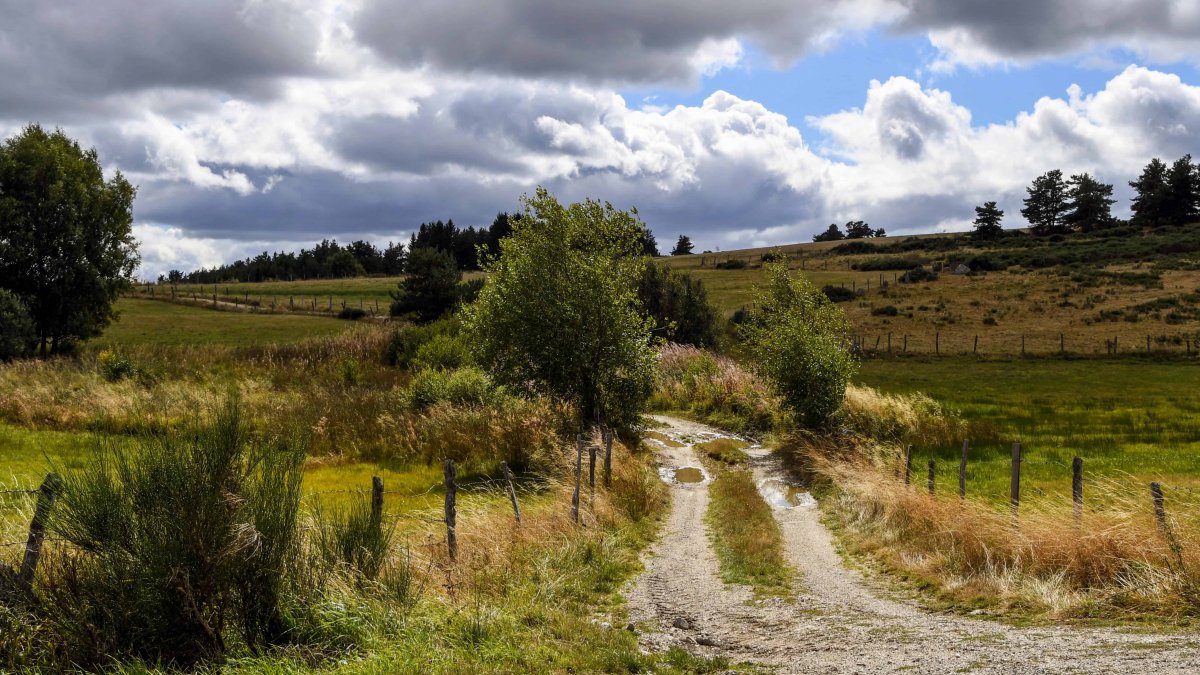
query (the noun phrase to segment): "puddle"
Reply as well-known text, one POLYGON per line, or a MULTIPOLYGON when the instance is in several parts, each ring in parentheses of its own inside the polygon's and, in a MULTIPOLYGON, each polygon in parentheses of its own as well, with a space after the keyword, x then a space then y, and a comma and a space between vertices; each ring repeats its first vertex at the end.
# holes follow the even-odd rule
POLYGON ((680 483, 699 483, 704 481, 705 477, 703 473, 699 468, 693 467, 681 467, 674 470, 674 479, 680 483))
POLYGON ((817 502, 807 490, 801 486, 790 484, 780 479, 771 478, 759 483, 758 489, 764 500, 773 506, 783 508, 792 508, 796 507, 811 508, 817 506, 817 502))
POLYGON ((656 441, 669 448, 676 448, 685 447, 685 443, 680 442, 663 433, 655 431, 645 433, 645 437, 656 441))

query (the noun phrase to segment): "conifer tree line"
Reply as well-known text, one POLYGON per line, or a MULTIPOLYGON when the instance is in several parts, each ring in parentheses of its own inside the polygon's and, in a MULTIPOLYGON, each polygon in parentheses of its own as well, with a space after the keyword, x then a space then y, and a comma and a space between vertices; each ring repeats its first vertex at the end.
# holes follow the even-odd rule
MULTIPOLYGON (((1127 223, 1112 216, 1113 185, 1100 182, 1088 173, 1077 174, 1064 178, 1061 170, 1051 170, 1035 178, 1027 189, 1021 214, 1030 225, 1031 233, 1039 236, 1095 231, 1123 225, 1142 227, 1176 226, 1200 221, 1200 167, 1189 153, 1169 165, 1157 158, 1152 159, 1136 179, 1128 183, 1135 191, 1131 206, 1132 215, 1127 223)), ((974 236, 981 239, 995 238, 1002 235, 1000 224, 1003 213, 993 201, 976 208, 974 236)))

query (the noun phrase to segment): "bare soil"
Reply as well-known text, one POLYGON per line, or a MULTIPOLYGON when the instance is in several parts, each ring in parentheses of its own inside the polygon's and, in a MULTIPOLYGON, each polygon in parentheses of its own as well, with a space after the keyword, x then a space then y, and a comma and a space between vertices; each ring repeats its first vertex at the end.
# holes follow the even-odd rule
POLYGON ((1018 628, 988 619, 933 613, 889 590, 885 579, 869 578, 844 564, 831 535, 820 521, 820 506, 801 490, 783 490, 790 482, 775 457, 759 446, 747 449, 756 481, 764 489, 783 534, 787 560, 799 572, 795 600, 754 599, 748 587, 724 585, 705 525, 709 481, 681 483, 674 480, 675 468, 701 466, 692 445, 726 435, 702 424, 656 415, 660 431, 683 445, 674 448, 654 439, 647 442, 659 448, 660 476, 671 485, 672 507, 661 537, 644 558, 645 570, 627 589, 631 621, 645 650, 662 651, 676 644, 697 655, 724 656, 735 662, 752 663, 780 673, 963 673, 1200 673, 1200 633, 1065 627, 1018 628))

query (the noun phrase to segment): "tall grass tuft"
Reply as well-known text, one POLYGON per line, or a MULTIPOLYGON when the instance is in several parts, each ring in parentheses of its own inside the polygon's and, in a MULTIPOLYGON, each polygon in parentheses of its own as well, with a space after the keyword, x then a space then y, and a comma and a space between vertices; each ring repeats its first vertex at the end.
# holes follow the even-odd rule
POLYGON ((99 450, 93 463, 68 476, 51 524, 52 531, 78 550, 53 559, 43 584, 47 620, 62 639, 69 662, 85 667, 102 667, 112 660, 132 658, 184 667, 223 656, 237 639, 252 648, 286 641, 289 625, 281 610, 281 596, 286 590, 298 543, 297 518, 305 444, 295 438, 254 439, 247 434, 237 399, 231 399, 190 433, 143 438, 127 451, 112 446, 99 450))
POLYGON ((658 380, 649 406, 659 410, 681 412, 697 417, 717 426, 741 433, 759 435, 788 426, 781 411, 779 399, 767 385, 730 359, 686 345, 669 344, 660 350, 658 380))

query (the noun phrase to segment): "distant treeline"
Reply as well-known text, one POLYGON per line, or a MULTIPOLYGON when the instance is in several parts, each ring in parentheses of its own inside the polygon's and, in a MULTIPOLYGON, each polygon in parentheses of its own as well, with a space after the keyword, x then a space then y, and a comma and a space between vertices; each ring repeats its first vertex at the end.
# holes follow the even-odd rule
POLYGON ((263 253, 229 264, 187 272, 172 270, 158 281, 183 282, 207 284, 235 281, 254 282, 273 280, 334 279, 370 275, 397 275, 405 273, 409 252, 418 248, 432 248, 449 253, 461 270, 477 270, 480 266, 478 251, 482 245, 491 255, 499 252, 499 240, 511 233, 512 225, 522 216, 502 212, 497 215, 489 227, 458 228, 452 220, 422 223, 407 244, 390 242, 382 249, 362 239, 343 246, 335 240, 324 240, 312 248, 294 252, 263 253))

